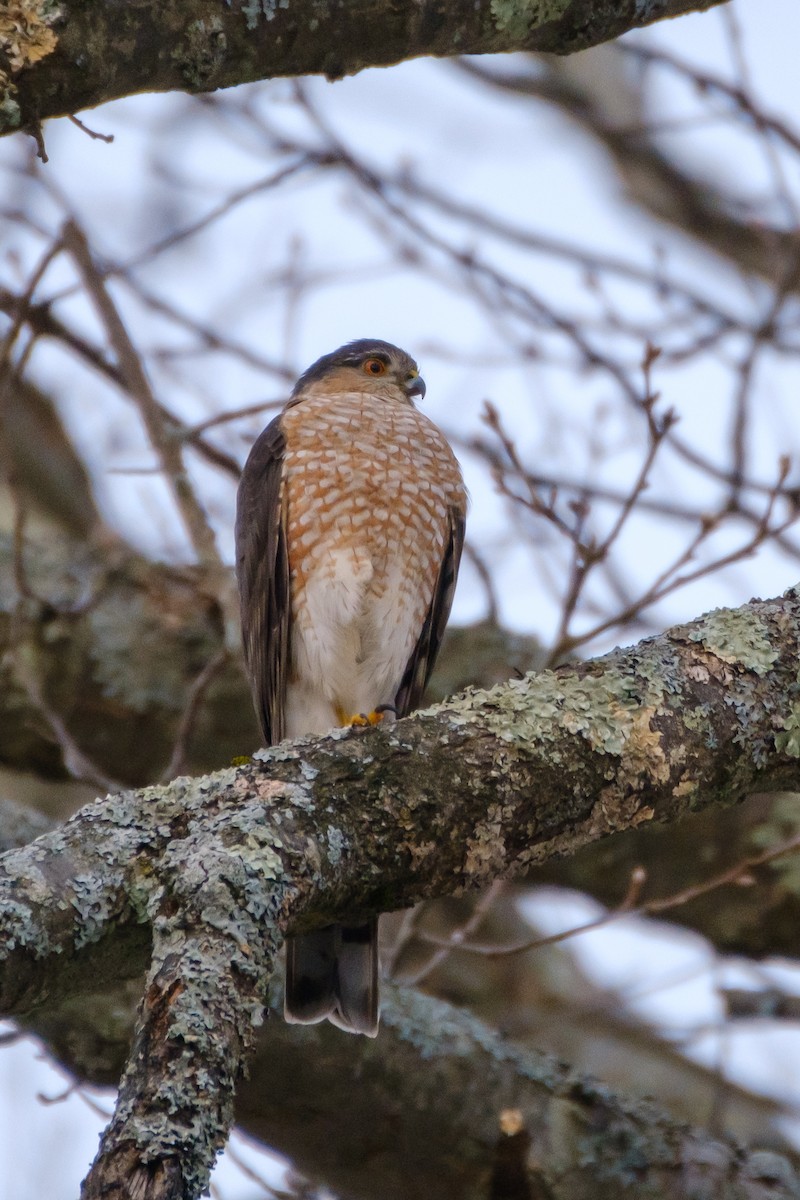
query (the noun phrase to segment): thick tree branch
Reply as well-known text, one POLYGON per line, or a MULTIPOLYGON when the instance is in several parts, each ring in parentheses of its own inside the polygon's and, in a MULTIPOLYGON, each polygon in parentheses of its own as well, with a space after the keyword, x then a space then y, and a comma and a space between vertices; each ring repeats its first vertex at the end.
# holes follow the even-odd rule
POLYGON ((82 959, 113 931, 117 955, 149 925, 154 947, 143 1004, 117 1110, 87 1187, 87 1195, 124 1194, 134 1180, 144 1196, 191 1196, 203 1185, 213 1151, 225 1139, 232 1116, 232 1091, 251 1048, 275 948, 286 931, 325 923, 333 917, 406 907, 420 899, 484 885, 606 835, 651 820, 675 820, 687 811, 740 800, 748 791, 795 787, 800 783, 800 698, 796 666, 800 649, 800 596, 793 591, 778 599, 714 613, 630 649, 460 698, 368 735, 355 730, 275 748, 244 769, 113 797, 83 810, 64 827, 2 858, 0 1011, 25 1016, 50 997, 55 955, 63 989, 74 988, 82 959))
MULTIPOLYGON (((409 1200, 414 1195, 463 1200, 488 1160, 487 1131, 495 1131, 494 1103, 508 1104, 509 1094, 495 1096, 478 1087, 465 1093, 461 1076, 445 1065, 453 1057, 448 1043, 422 1105, 421 1064, 415 1048, 424 1029, 425 1063, 436 1057, 440 1029, 475 1028, 469 1015, 424 999, 417 991, 384 985, 382 1030, 375 1054, 332 1029, 302 1030, 284 1025, 282 1017, 282 979, 278 971, 270 987, 269 1014, 260 1031, 250 1069, 236 1090, 236 1126, 287 1156, 311 1179, 323 1179, 339 1193, 372 1200, 409 1200), (417 1042, 406 1037, 408 1007, 413 1008, 417 1042), (375 1154, 380 1157, 380 1173, 371 1169, 375 1154)), ((463 1005, 494 1030, 501 1029, 523 1046, 556 1055, 569 1061, 576 1078, 590 1071, 623 1095, 657 1094, 674 1120, 704 1122, 720 1103, 719 1075, 687 1060, 628 1015, 609 1011, 603 995, 560 957, 555 991, 542 979, 551 978, 552 952, 541 947, 531 954, 489 960, 453 951, 425 985, 463 1005)), ((114 978, 113 940, 100 947, 92 969, 71 983, 81 993, 39 1008, 25 1024, 77 1080, 115 1087, 125 1067, 150 944, 144 925, 140 948, 125 942, 124 972, 138 975, 125 984, 114 978)), ((777 1145, 779 1104, 726 1082, 724 1086, 725 1129, 747 1145, 777 1145)), ((506 886, 482 920, 480 937, 501 944, 530 938, 530 925, 516 912, 515 889, 506 886)), ((427 904, 420 920, 446 934, 472 906, 468 897, 427 904)), ((538 1103, 524 1080, 539 1077, 528 1072, 514 1083, 513 1105, 538 1103)), ((415 975, 414 949, 406 942, 400 975, 415 975)), ((550 1161, 541 1147, 548 1125, 536 1126, 534 1157, 550 1161)), ((507 1044, 485 1029, 481 1044, 497 1046, 502 1064, 507 1044)), ((17 847, 45 830, 18 827, 17 847)), ((760 898, 747 891, 750 919, 757 924, 760 898)), ((707 810, 729 820, 739 810, 707 810)), ((613 849, 619 837, 594 845, 613 849)), ((401 916, 384 920, 390 930, 401 916)), ((597 1090, 584 1083, 586 1099, 597 1090)))
MULTIPOLYGON (((22 654, 50 708, 62 719, 84 756, 128 786, 162 776, 179 749, 191 774, 215 768, 258 743, 249 694, 237 658, 224 661, 192 708, 209 663, 219 662, 224 626, 202 570, 151 563, 120 545, 91 550, 61 533, 57 539, 28 539, 24 552, 25 573, 32 595, 25 601, 25 620, 12 643, 15 605, 12 539, 0 537, 0 763, 17 771, 34 771, 42 778, 63 779, 66 775, 62 751, 16 674, 15 655, 22 654)), ((728 814, 712 810, 666 833, 645 826, 575 857, 547 863, 545 880, 585 888, 612 906, 619 902, 634 865, 647 867, 650 894, 668 895, 747 856, 759 836, 783 837, 780 814, 770 815, 774 801, 766 799, 728 814)), ((794 952, 799 900, 791 888, 792 875, 764 867, 753 892, 734 888, 670 914, 704 933, 718 948, 758 956, 794 952)), ((543 662, 534 639, 512 635, 488 623, 448 631, 432 689, 434 697, 450 694, 477 680, 485 686, 543 662)), ((0 808, 0 841, 13 824, 0 808)))
POLYGON ((199 92, 264 78, 319 73, 334 79, 370 66, 388 65, 422 55, 446 56, 527 49, 567 53, 593 45, 659 19, 711 7, 722 0, 618 0, 613 4, 584 0, 453 0, 444 6, 436 0, 408 0, 391 4, 369 0, 351 0, 345 5, 307 0, 237 0, 225 5, 212 0, 184 0, 179 5, 150 0, 122 8, 105 0, 13 0, 0 19, 0 133, 37 126, 47 117, 62 115, 135 92, 177 90, 199 92))

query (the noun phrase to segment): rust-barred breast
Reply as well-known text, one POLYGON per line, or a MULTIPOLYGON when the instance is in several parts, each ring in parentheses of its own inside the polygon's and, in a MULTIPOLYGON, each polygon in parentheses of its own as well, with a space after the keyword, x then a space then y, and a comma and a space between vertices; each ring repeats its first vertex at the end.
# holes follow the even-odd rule
POLYGON ((284 481, 292 597, 292 649, 291 684, 324 680, 322 690, 333 705, 333 715, 306 696, 290 697, 286 733, 320 731, 383 704, 391 705, 432 600, 449 533, 451 511, 464 511, 465 495, 459 467, 445 438, 433 423, 405 400, 376 399, 362 392, 310 398, 286 411, 282 423, 286 441, 284 481))

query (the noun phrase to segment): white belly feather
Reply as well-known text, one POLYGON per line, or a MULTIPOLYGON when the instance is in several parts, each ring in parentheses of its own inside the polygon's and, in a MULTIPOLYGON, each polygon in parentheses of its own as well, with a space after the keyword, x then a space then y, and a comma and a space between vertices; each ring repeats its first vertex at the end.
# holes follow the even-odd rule
POLYGON ((305 603, 294 624, 292 635, 293 678, 287 689, 286 716, 286 736, 324 732, 354 715, 371 712, 383 704, 392 704, 418 634, 411 624, 417 615, 405 597, 399 563, 391 564, 387 586, 379 596, 372 588, 375 570, 367 554, 350 547, 334 551, 306 581, 305 603))

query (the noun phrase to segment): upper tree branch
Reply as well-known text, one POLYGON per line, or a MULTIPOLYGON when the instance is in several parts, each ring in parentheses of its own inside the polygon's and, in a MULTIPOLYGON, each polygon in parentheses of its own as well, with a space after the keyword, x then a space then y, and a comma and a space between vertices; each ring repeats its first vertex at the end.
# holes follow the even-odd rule
POLYGON ((62 828, 3 858, 0 870, 0 1010, 27 1014, 50 995, 55 957, 64 989, 80 972, 80 961, 113 930, 116 949, 144 923, 152 929, 153 954, 142 1008, 117 1110, 85 1194, 128 1195, 134 1182, 142 1196, 191 1196, 203 1185, 214 1148, 220 1145, 232 1119, 232 1088, 248 1057, 276 946, 285 933, 343 916, 405 907, 425 897, 473 888, 642 821, 675 819, 690 809, 737 801, 750 791, 797 787, 800 782, 800 597, 793 590, 782 598, 715 613, 624 651, 467 696, 367 735, 354 731, 277 747, 243 770, 117 796, 85 809, 62 828))
POLYGON ((350 0, 345 5, 316 0, 249 0, 187 0, 177 5, 154 0, 121 7, 107 0, 13 0, 0 19, 0 133, 37 126, 43 120, 141 91, 181 90, 199 92, 264 78, 320 73, 334 79, 370 66, 388 65, 422 55, 446 56, 527 49, 567 53, 593 45, 664 17, 710 8, 722 0, 618 0, 614 5, 593 0, 477 0, 402 0, 398 3, 350 0))

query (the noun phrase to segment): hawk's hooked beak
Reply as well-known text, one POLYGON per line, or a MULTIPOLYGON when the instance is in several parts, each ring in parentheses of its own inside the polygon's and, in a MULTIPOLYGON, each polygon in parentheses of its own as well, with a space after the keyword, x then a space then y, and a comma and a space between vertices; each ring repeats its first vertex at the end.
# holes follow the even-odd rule
POLYGON ((409 398, 417 396, 422 400, 426 393, 426 386, 424 380, 417 374, 410 374, 405 381, 405 390, 409 398))

